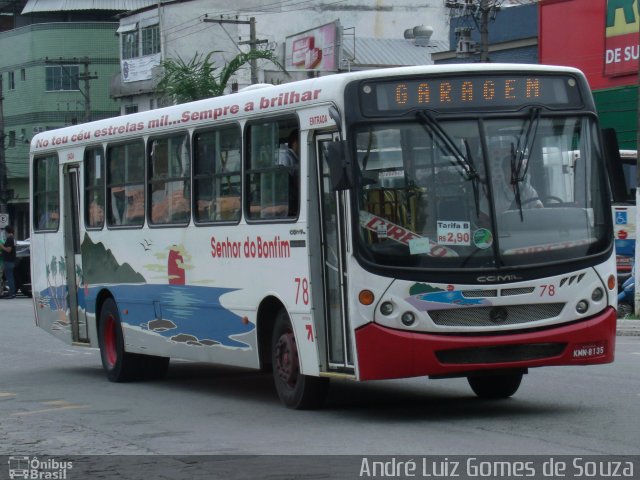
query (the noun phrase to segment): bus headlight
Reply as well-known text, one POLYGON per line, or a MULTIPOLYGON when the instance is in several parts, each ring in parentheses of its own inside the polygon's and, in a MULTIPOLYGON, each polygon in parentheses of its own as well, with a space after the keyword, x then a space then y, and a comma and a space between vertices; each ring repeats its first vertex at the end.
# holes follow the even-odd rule
POLYGON ((601 300, 604 296, 604 292, 602 288, 598 287, 593 290, 592 295, 591 297, 593 301, 597 302, 601 300))
POLYGON ((583 299, 579 301, 576 305, 576 310, 579 314, 583 314, 587 312, 589 305, 588 301, 583 299))
POLYGON ((406 312, 402 314, 401 318, 401 322, 406 326, 411 326, 415 321, 415 315, 411 312, 406 312))
POLYGON ((386 316, 391 315, 393 312, 394 308, 392 303, 387 301, 381 304, 380 309, 381 313, 386 316))

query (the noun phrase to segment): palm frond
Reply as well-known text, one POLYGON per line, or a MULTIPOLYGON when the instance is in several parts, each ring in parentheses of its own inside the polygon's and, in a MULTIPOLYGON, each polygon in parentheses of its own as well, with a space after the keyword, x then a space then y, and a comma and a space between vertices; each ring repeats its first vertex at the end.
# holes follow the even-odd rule
POLYGON ((186 60, 178 56, 174 59, 169 59, 162 62, 163 73, 156 87, 159 94, 178 103, 182 103, 195 100, 223 95, 231 78, 241 67, 255 59, 268 60, 284 72, 284 68, 279 62, 272 51, 254 50, 249 52, 238 54, 222 67, 219 71, 211 57, 220 51, 212 51, 206 54, 196 52, 192 58, 186 60))

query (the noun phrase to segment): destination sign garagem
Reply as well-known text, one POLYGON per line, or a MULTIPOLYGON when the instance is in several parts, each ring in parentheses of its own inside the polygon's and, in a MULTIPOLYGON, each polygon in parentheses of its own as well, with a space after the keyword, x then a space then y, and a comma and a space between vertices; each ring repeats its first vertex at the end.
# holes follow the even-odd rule
POLYGON ((362 110, 365 115, 378 115, 418 109, 430 109, 447 111, 473 109, 517 109, 527 105, 544 105, 551 108, 578 108, 583 105, 576 79, 570 76, 502 75, 481 76, 476 75, 450 78, 411 79, 391 81, 367 82, 361 85, 360 94, 362 110))

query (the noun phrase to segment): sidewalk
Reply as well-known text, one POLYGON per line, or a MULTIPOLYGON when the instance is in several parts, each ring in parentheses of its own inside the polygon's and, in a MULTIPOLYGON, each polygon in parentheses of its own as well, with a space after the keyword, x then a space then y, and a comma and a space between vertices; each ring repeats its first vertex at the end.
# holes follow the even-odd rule
POLYGON ((640 336, 640 319, 617 319, 617 336, 640 336))

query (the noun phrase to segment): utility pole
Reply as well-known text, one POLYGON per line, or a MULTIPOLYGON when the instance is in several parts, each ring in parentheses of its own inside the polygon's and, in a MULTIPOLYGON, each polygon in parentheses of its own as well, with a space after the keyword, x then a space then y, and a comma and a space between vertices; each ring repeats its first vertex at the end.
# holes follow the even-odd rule
POLYGON ((489 54, 489 22, 493 20, 500 9, 499 4, 500 0, 445 0, 445 7, 449 8, 451 17, 464 18, 471 19, 479 32, 480 40, 479 45, 471 41, 471 27, 467 25, 456 29, 456 33, 458 37, 458 53, 460 57, 467 57, 474 53, 480 55, 480 62, 487 63, 490 61, 489 54))
POLYGON ((45 59, 45 64, 54 64, 61 65, 66 75, 71 79, 71 76, 65 67, 65 65, 72 64, 84 64, 84 72, 78 75, 78 80, 82 80, 84 83, 84 90, 79 90, 85 101, 85 122, 91 121, 91 109, 90 86, 90 80, 98 79, 97 74, 91 75, 89 72, 89 66, 91 62, 87 56, 81 59, 74 58, 70 59, 59 58, 58 60, 53 60, 45 59))
POLYGON ((92 75, 89 72, 89 67, 90 61, 86 56, 83 63, 84 65, 84 72, 78 76, 78 79, 83 81, 85 86, 83 95, 85 99, 85 122, 89 122, 92 120, 91 115, 91 109, 90 80, 97 79, 99 78, 96 74, 92 75))
POLYGON ((480 9, 480 23, 479 27, 480 33, 480 63, 489 63, 489 31, 488 27, 489 19, 490 8, 489 4, 489 0, 481 0, 480 9))
MULTIPOLYGON (((203 21, 208 23, 229 24, 235 24, 250 25, 250 40, 246 41, 238 42, 238 45, 250 45, 250 50, 252 51, 256 50, 257 45, 269 43, 267 40, 257 40, 256 36, 255 17, 251 17, 249 20, 227 19, 219 18, 221 19, 216 19, 204 18, 203 21)), ((251 59, 250 62, 251 80, 251 84, 255 84, 258 83, 257 59, 251 59)))

